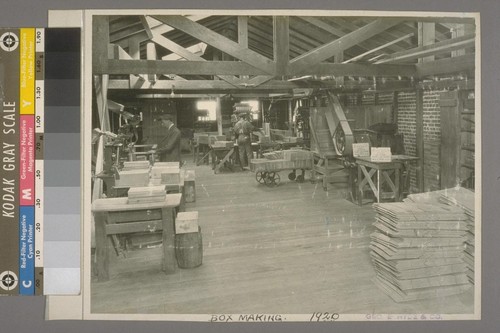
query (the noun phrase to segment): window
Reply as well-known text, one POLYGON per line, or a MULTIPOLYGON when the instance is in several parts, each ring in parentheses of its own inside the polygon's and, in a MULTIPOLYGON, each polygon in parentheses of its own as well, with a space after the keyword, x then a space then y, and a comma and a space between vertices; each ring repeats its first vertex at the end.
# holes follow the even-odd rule
POLYGON ((201 110, 209 112, 206 114, 208 115, 198 116, 198 121, 216 121, 216 101, 204 100, 197 102, 197 110, 201 110))
POLYGON ((248 100, 246 101, 241 101, 242 104, 247 104, 251 106, 252 118, 254 120, 258 120, 259 118, 259 101, 257 100, 248 100))

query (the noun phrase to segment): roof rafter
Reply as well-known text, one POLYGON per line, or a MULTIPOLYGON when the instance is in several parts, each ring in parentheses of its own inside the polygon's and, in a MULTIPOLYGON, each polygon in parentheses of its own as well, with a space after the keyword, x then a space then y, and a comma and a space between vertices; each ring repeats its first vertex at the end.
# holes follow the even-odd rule
POLYGON ((295 73, 300 73, 305 71, 310 66, 315 65, 331 57, 348 48, 374 36, 383 31, 384 31, 400 22, 399 20, 387 19, 384 20, 378 19, 358 29, 335 40, 312 50, 290 61, 290 70, 295 73))
POLYGON ((383 59, 377 61, 376 64, 381 64, 393 62, 400 62, 430 56, 455 50, 462 49, 469 47, 473 47, 475 44, 475 34, 459 37, 436 43, 419 47, 404 51, 391 54, 387 58, 383 59))
POLYGON ((355 61, 361 59, 367 55, 372 54, 372 53, 383 49, 386 48, 391 45, 408 38, 412 37, 415 33, 411 33, 404 36, 398 38, 392 41, 378 47, 368 51, 364 53, 354 57, 342 62, 343 64, 355 61))
POLYGON ((242 46, 228 38, 225 37, 187 18, 180 16, 152 16, 156 19, 166 24, 184 32, 205 43, 247 63, 252 66, 260 69, 269 74, 274 74, 275 67, 272 61, 256 52, 242 46))

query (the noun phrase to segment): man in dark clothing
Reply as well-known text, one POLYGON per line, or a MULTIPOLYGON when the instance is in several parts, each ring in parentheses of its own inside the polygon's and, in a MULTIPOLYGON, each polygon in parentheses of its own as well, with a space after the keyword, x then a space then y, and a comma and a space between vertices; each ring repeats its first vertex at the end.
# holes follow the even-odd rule
POLYGON ((166 128, 166 133, 163 139, 158 143, 157 148, 157 153, 159 154, 159 158, 160 162, 180 162, 180 150, 181 132, 174 124, 171 117, 167 115, 162 115, 159 120, 160 120, 163 127, 166 128))
POLYGON ((241 114, 239 121, 235 124, 234 129, 235 135, 236 135, 239 153, 240 165, 242 168, 246 166, 250 166, 250 161, 253 157, 253 154, 251 146, 251 133, 254 128, 252 124, 247 120, 245 114, 241 114))

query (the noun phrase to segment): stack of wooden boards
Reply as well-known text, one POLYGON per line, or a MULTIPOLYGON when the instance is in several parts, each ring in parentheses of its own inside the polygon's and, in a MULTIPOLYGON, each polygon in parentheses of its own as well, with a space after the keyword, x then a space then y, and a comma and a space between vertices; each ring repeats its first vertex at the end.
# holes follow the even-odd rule
POLYGON ((139 170, 149 169, 150 165, 150 162, 148 161, 125 161, 123 166, 122 171, 139 170))
POLYGON ((375 279, 376 284, 397 302, 411 301, 435 297, 442 297, 461 293, 469 289, 471 285, 467 276, 467 266, 464 260, 464 249, 468 228, 468 217, 460 207, 445 205, 436 200, 436 194, 430 196, 426 193, 422 195, 411 196, 405 202, 395 203, 378 203, 373 205, 376 212, 376 220, 374 224, 377 230, 371 236, 371 256, 377 275, 375 279))
POLYGON ((474 192, 464 188, 456 188, 451 190, 440 191, 440 201, 448 205, 455 205, 463 209, 468 218, 468 230, 464 254, 464 259, 468 267, 467 274, 471 283, 474 283, 474 262, 475 240, 475 201, 474 192))

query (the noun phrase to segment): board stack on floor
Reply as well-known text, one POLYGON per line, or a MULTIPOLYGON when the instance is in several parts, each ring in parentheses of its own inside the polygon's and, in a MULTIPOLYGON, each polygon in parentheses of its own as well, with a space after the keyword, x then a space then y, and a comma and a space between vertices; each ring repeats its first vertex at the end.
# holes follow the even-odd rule
POLYGON ((468 230, 466 244, 465 248, 464 259, 467 264, 468 268, 467 274, 471 283, 474 283, 474 262, 475 240, 475 201, 474 192, 464 188, 456 188, 450 190, 440 191, 440 201, 449 205, 455 205, 463 209, 468 218, 468 230))
POLYGON ((375 279, 376 284, 397 302, 411 301, 435 297, 442 297, 462 293, 470 288, 470 284, 466 274, 467 267, 463 259, 464 244, 466 239, 467 227, 467 217, 460 208, 437 203, 424 203, 407 201, 399 203, 380 203, 372 205, 376 212, 376 220, 374 224, 377 230, 371 236, 371 256, 377 275, 375 279))

